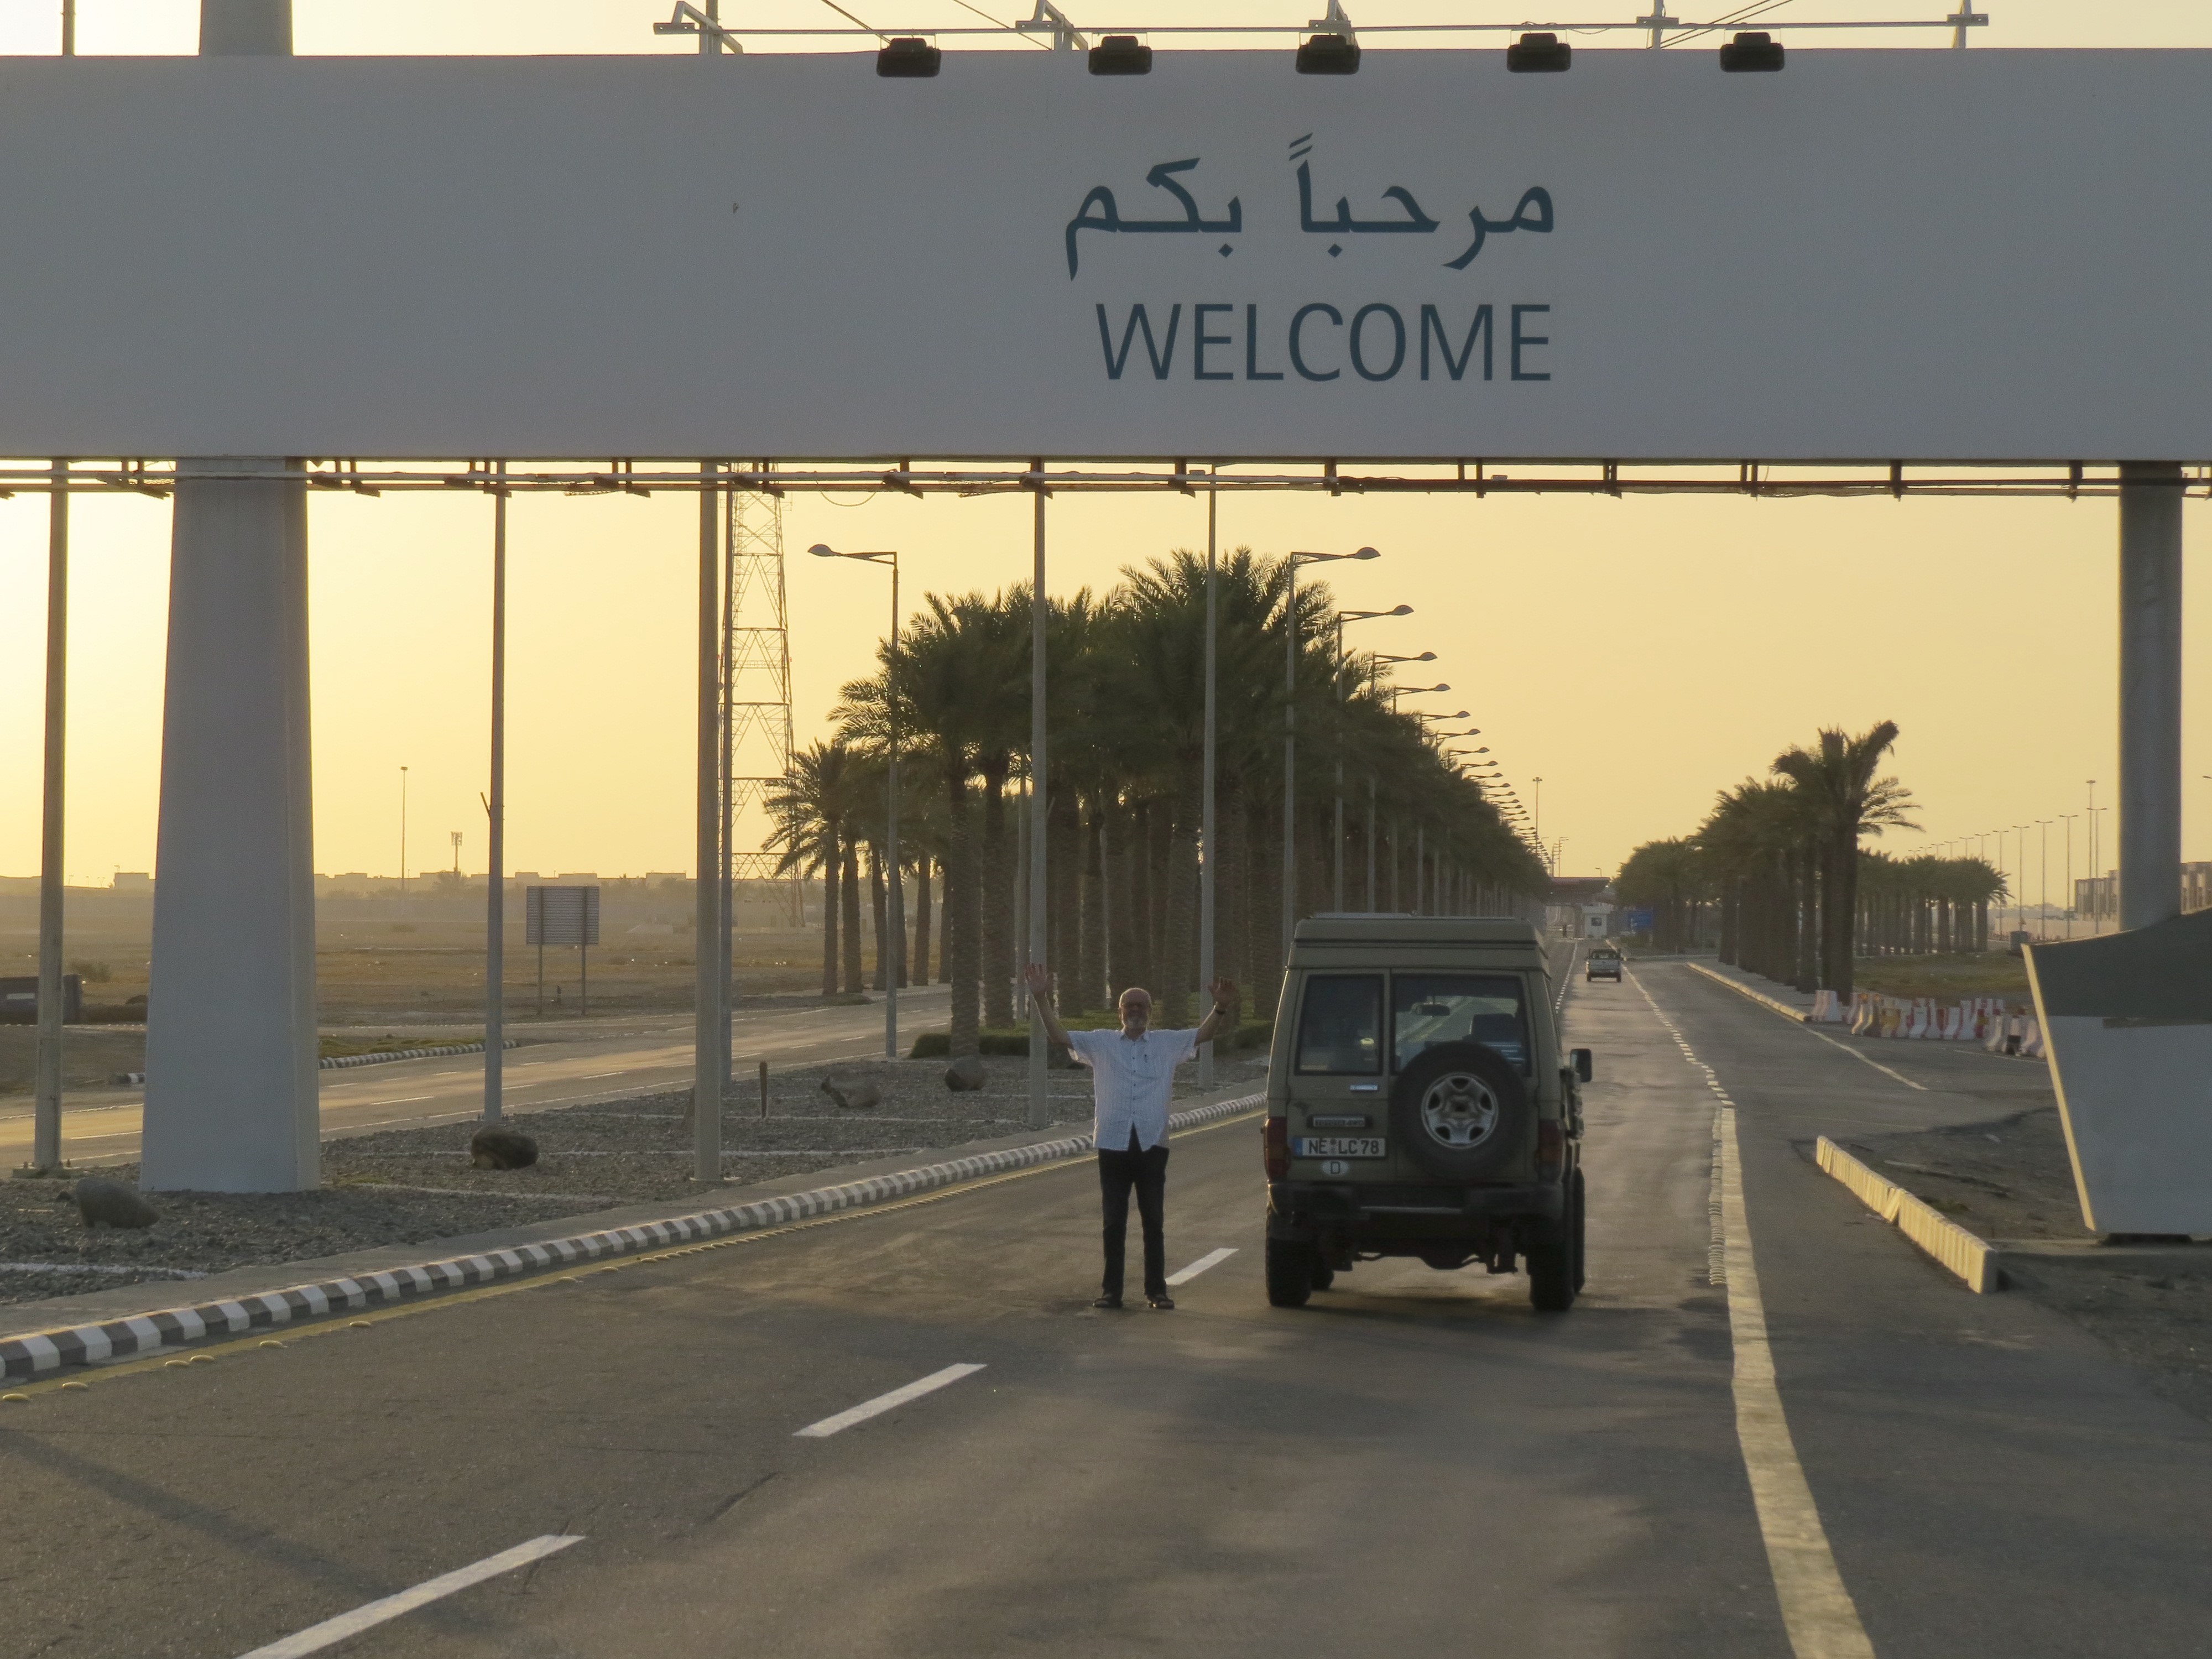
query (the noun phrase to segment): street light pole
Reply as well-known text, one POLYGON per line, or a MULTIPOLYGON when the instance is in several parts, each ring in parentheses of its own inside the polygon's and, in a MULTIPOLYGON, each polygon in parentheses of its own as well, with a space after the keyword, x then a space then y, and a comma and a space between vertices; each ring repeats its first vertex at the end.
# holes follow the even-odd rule
POLYGON ((1285 780, 1281 895, 1281 956, 1286 968, 1294 939, 1298 882, 1296 848, 1296 717, 1297 669, 1299 643, 1297 574, 1300 563, 1336 562, 1341 560, 1370 561, 1381 556, 1373 547, 1363 547, 1350 555, 1291 550, 1285 556, 1285 780))
POLYGON ((2094 792, 2097 780, 2088 779, 2087 786, 2087 815, 2088 818, 2088 857, 2093 907, 2093 934, 2101 931, 2100 923, 2103 908, 2103 890, 2100 884, 2101 872, 2099 865, 2099 847, 2094 792))
POLYGON ((2064 891, 2067 901, 2066 938, 2070 939, 2077 906, 2077 897, 2072 871, 2071 825, 2077 814, 2061 814, 2065 825, 2065 863, 2064 891))
POLYGON ((903 878, 900 859, 897 702, 893 678, 898 646, 900 613, 899 556, 896 550, 843 552, 817 543, 809 550, 814 556, 842 558, 887 567, 890 574, 890 654, 885 674, 887 780, 886 860, 890 877, 883 936, 878 943, 885 977, 885 1059, 898 1059, 897 999, 898 981, 906 962, 906 938, 903 908, 903 878))
POLYGON ((1342 710, 1346 702, 1344 675, 1343 613, 1339 613, 1336 621, 1336 656, 1334 676, 1340 709, 1339 726, 1334 739, 1334 787, 1333 813, 1333 871, 1332 909, 1340 914, 1344 910, 1344 859, 1345 848, 1343 733, 1342 710))
MULTIPOLYGON (((1340 913, 1344 907, 1344 861, 1345 842, 1343 736, 1341 718, 1336 742, 1333 908, 1340 913)), ((1386 611, 1340 611, 1335 613, 1336 655, 1335 672, 1337 697, 1340 710, 1348 700, 1343 632, 1346 622, 1413 615, 1413 606, 1402 604, 1386 611)))
POLYGON ((404 915, 407 878, 407 846, 408 767, 403 764, 399 769, 401 775, 401 793, 399 823, 400 832, 398 878, 401 908, 404 915))
POLYGON ((2039 937, 2048 928, 2048 830, 2049 820, 2039 820, 2039 937))
MULTIPOLYGON (((64 961, 66 665, 69 538, 68 462, 56 458, 50 462, 49 532, 39 927, 35 1010, 33 1143, 29 1169, 40 1173, 61 1172, 64 961)), ((61 51, 64 57, 75 56, 75 0, 62 0, 61 51)))

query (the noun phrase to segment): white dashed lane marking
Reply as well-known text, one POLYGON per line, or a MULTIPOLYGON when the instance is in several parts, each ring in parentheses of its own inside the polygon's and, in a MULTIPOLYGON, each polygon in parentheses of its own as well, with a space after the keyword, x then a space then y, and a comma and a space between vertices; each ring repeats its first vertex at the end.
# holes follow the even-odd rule
POLYGON ((1233 1247, 1215 1249, 1166 1279, 1164 1282, 1170 1286, 1177 1286, 1186 1283, 1224 1261, 1237 1252, 1233 1247))
POLYGON ((488 1579, 531 1564, 583 1540, 580 1535, 546 1534, 501 1552, 471 1565, 363 1606, 250 1652, 241 1659, 295 1659, 325 1650, 362 1632, 488 1579))
POLYGON ((795 1431, 794 1437, 824 1438, 985 1369, 981 1364, 957 1364, 795 1431))

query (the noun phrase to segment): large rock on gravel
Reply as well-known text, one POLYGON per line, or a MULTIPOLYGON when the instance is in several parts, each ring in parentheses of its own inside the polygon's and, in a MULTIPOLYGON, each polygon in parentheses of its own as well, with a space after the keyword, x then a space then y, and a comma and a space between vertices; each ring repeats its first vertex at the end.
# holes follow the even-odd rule
POLYGON ((478 1129, 471 1138, 469 1152, 473 1168, 508 1170, 527 1168, 537 1162, 539 1152, 533 1139, 518 1130, 501 1125, 490 1125, 478 1129))
POLYGON ((945 1074, 945 1085, 953 1091, 976 1091, 983 1089, 988 1080, 988 1073, 980 1057, 974 1055, 965 1055, 954 1058, 945 1074))
POLYGON ((839 1107, 849 1109, 867 1109, 878 1107, 882 1102, 881 1091, 875 1084, 863 1079, 844 1079, 830 1075, 824 1077, 819 1085, 821 1091, 829 1096, 839 1107))
POLYGON ((134 1189, 114 1181, 98 1177, 82 1177, 76 1182, 72 1190, 60 1196, 75 1201, 84 1226, 90 1230, 103 1223, 112 1227, 142 1229, 153 1225, 159 1218, 158 1212, 134 1189))

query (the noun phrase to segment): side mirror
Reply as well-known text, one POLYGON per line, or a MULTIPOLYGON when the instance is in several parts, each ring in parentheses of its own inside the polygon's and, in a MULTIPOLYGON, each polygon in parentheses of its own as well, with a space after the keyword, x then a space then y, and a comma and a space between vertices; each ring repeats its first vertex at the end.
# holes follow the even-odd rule
POLYGON ((1576 1048, 1570 1050, 1570 1059, 1574 1073, 1579 1081, 1585 1083, 1593 1081, 1593 1052, 1588 1048, 1576 1048))

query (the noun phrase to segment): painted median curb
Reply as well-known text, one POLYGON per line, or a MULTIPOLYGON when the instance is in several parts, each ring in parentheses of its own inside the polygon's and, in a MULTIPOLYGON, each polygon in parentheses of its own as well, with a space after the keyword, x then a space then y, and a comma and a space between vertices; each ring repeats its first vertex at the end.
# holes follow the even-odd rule
MULTIPOLYGON (((318 1061, 318 1069, 342 1069, 422 1058, 472 1054, 485 1052, 485 1042, 478 1042, 466 1044, 445 1044, 391 1051, 379 1051, 353 1055, 319 1058, 318 1061)), ((507 1038, 501 1044, 502 1049, 512 1049, 520 1046, 520 1039, 507 1038)))
POLYGON ((1863 1202, 1977 1293, 1989 1293, 2004 1286, 1996 1249, 1947 1218, 1906 1189, 1878 1175, 1824 1135, 1816 1141, 1816 1159, 1820 1169, 1851 1190, 1863 1202))
POLYGON ((1727 975, 1717 973, 1694 962, 1686 962, 1683 965, 1712 981, 1727 988, 1796 1023, 1808 1024, 1807 1012, 1759 992, 1727 975))
MULTIPOLYGON (((380 1051, 353 1055, 318 1058, 318 1070, 343 1069, 429 1057, 457 1056, 483 1053, 486 1045, 482 1042, 466 1044, 436 1045, 395 1051, 380 1051)), ((143 1071, 116 1073, 112 1080, 117 1084, 143 1087, 147 1079, 143 1071)), ((521 1046, 520 1039, 507 1038, 501 1043, 502 1049, 512 1049, 521 1046)))
MULTIPOLYGON (((540 1269, 604 1259, 768 1227, 861 1207, 1000 1173, 1079 1157, 1092 1150, 1093 1137, 1088 1133, 991 1152, 803 1193, 771 1197, 669 1218, 349 1276, 191 1306, 156 1310, 106 1322, 0 1337, 0 1377, 12 1381, 216 1336, 224 1336, 526 1275, 540 1269)), ((1254 1093, 1177 1112, 1169 1119, 1172 1130, 1194 1129, 1252 1109, 1264 1103, 1264 1094, 1254 1093)))

